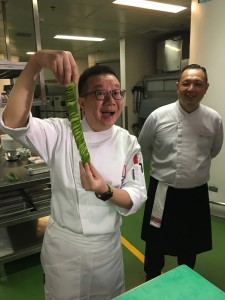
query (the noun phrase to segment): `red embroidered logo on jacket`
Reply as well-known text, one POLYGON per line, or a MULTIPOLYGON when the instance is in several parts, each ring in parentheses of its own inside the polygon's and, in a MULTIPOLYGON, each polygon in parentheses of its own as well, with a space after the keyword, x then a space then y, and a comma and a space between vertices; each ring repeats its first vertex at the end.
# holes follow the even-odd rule
POLYGON ((133 158, 133 162, 134 164, 138 164, 138 155, 136 153, 133 158))

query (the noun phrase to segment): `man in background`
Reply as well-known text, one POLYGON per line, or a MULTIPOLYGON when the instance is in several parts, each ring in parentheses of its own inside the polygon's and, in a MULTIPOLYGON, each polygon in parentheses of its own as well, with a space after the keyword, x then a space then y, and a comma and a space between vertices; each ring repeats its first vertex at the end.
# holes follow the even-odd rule
POLYGON ((212 246, 211 224, 208 189, 207 183, 210 176, 211 159, 217 156, 221 149, 223 142, 223 127, 220 115, 215 110, 200 104, 209 86, 206 69, 196 64, 190 64, 183 69, 176 84, 178 97, 176 102, 159 108, 152 112, 146 121, 140 133, 139 140, 144 160, 150 165, 150 181, 144 215, 141 236, 146 243, 144 270, 146 274, 146 281, 160 275, 165 263, 164 255, 176 256, 178 265, 184 264, 194 269, 197 254, 211 250, 212 246))

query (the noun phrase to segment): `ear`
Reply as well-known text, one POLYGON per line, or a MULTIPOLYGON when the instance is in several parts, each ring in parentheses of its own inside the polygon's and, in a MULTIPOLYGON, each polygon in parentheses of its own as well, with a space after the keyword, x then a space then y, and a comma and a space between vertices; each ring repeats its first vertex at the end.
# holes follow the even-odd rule
POLYGON ((206 90, 207 91, 209 87, 209 83, 207 83, 206 90))
POLYGON ((179 86, 179 82, 176 82, 176 90, 178 93, 179 86))
POLYGON ((85 112, 85 101, 83 97, 79 97, 78 100, 79 105, 82 111, 85 112))

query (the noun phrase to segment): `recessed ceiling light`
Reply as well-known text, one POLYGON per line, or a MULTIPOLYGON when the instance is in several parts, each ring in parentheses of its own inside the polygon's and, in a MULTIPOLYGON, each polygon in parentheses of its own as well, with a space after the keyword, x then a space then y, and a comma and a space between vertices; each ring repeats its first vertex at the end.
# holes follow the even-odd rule
POLYGON ((183 10, 187 9, 187 7, 180 6, 176 5, 169 4, 156 2, 152 1, 136 0, 117 0, 112 3, 116 4, 129 6, 147 9, 162 11, 166 12, 177 13, 183 10))
POLYGON ((61 35, 58 35, 54 36, 54 38, 59 39, 77 40, 90 41, 101 41, 105 40, 105 38, 89 37, 75 36, 61 35))

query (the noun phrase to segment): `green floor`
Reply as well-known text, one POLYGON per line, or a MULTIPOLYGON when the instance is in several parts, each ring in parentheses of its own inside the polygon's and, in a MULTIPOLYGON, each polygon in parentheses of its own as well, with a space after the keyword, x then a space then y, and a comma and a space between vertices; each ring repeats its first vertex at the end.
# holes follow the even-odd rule
MULTIPOLYGON (((203 253, 197 256, 197 259, 195 269, 198 273, 215 285, 225 292, 225 219, 212 216, 213 248, 213 250, 208 252, 203 253)), ((134 215, 123 219, 122 233, 126 238, 131 243, 144 254, 144 250, 145 246, 143 241, 140 238, 140 230, 143 212, 143 208, 141 211, 134 215)), ((132 258, 132 254, 128 253, 128 250, 124 249, 125 270, 127 283, 126 284, 126 288, 129 289, 137 285, 143 283, 144 277, 143 264, 133 257, 132 258)), ((166 262, 165 267, 163 271, 165 272, 177 266, 176 257, 166 256, 166 262)))
MULTIPOLYGON (((39 254, 37 254, 12 262, 6 264, 7 282, 0 282, 0 300, 44 300, 42 270, 40 265, 39 254)), ((213 250, 199 255, 197 259, 195 270, 205 278, 225 292, 225 219, 212 216, 213 244, 213 250)), ((123 237, 127 240, 142 253, 144 254, 145 243, 140 238, 141 226, 144 206, 137 213, 128 217, 123 217, 122 233, 123 237)), ((143 269, 143 263, 138 259, 127 249, 123 246, 126 282, 126 291, 144 282, 145 276, 143 269)), ((177 266, 175 258, 167 256, 164 272, 165 272, 177 266)))
MULTIPOLYGON (((0 283, 0 300, 44 300, 42 280, 42 272, 39 260, 39 255, 34 255, 29 257, 6 264, 7 280, 8 281, 0 283)), ((198 256, 195 270, 204 277, 221 289, 225 291, 225 226, 225 219, 214 217, 212 217, 213 239, 214 249, 211 251, 198 256)), ((126 290, 130 289, 144 282, 143 263, 124 247, 123 246, 124 255, 126 282, 126 290)), ((143 209, 142 209, 137 213, 129 217, 123 218, 122 234, 127 240, 141 252, 144 253, 144 244, 140 237, 140 231, 143 209)), ((166 257, 166 261, 165 272, 177 266, 175 258, 171 257, 166 257)))

